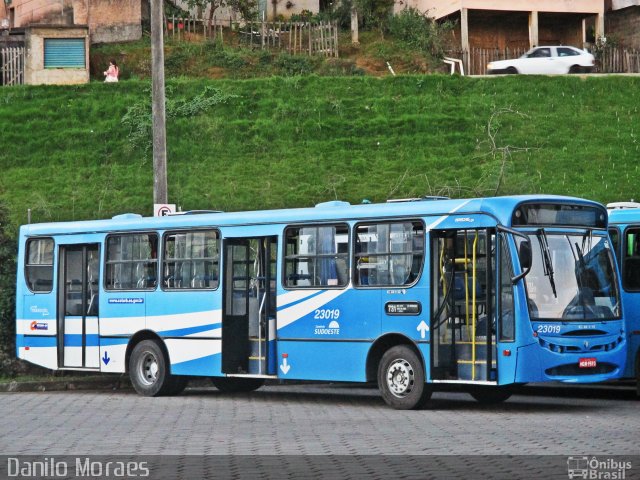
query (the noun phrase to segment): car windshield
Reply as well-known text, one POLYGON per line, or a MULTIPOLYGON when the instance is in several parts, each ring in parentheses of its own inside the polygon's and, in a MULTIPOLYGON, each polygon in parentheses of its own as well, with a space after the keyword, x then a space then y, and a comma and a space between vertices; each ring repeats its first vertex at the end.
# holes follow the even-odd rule
MULTIPOLYGON (((525 277, 529 311, 532 321, 541 319, 569 321, 573 320, 584 321, 606 320, 620 318, 620 304, 613 258, 608 240, 605 236, 593 235, 590 231, 584 234, 550 233, 541 228, 529 235, 532 253, 532 266, 529 274, 525 277)), ((518 243, 524 241, 518 238, 518 243)))

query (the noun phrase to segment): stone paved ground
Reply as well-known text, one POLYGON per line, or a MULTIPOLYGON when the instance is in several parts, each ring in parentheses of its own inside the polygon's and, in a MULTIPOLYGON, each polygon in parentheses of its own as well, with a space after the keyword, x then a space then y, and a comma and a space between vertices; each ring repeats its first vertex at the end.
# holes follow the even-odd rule
MULTIPOLYGON (((279 455, 283 458, 298 458, 302 455, 373 456, 384 458, 388 468, 411 468, 411 461, 404 461, 397 467, 389 463, 408 456, 439 455, 471 456, 475 455, 514 456, 559 456, 560 471, 566 479, 566 457, 572 455, 640 455, 640 404, 629 389, 575 389, 563 394, 564 390, 528 388, 499 406, 483 406, 464 393, 448 392, 435 393, 428 409, 420 411, 396 411, 386 407, 375 388, 347 388, 337 385, 266 386, 250 394, 223 394, 212 388, 191 388, 179 397, 146 398, 129 391, 99 392, 78 391, 0 394, 0 455, 279 455)), ((340 461, 305 466, 306 473, 340 471, 340 461)), ((522 474, 522 479, 545 474, 538 461, 522 474)), ((506 478, 518 471, 502 465, 506 478)), ((364 459, 358 467, 365 472, 370 463, 364 459)), ((484 470, 475 463, 472 469, 479 474, 484 470)), ((488 456, 488 468, 498 468, 488 456)), ((445 460, 440 473, 449 471, 445 460)), ((431 462, 436 472, 439 464, 431 462)))

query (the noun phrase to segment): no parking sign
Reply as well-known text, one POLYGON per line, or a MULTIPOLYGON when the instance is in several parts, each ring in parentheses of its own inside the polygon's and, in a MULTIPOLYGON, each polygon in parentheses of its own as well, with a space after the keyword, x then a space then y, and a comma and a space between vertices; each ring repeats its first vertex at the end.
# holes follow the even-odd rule
POLYGON ((174 204, 154 204, 154 216, 158 217, 159 216, 165 216, 169 215, 177 213, 176 212, 176 205, 174 204))

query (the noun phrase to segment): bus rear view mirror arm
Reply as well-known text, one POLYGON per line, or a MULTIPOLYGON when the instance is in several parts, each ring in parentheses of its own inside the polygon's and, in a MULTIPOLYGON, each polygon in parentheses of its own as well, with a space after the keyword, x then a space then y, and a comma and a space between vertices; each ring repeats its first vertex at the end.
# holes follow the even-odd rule
POLYGON ((528 236, 516 230, 500 225, 498 225, 498 230, 523 238, 523 242, 519 245, 518 252, 519 262, 522 272, 522 273, 511 278, 511 282, 515 285, 518 281, 528 275, 532 266, 532 253, 530 239, 528 236))

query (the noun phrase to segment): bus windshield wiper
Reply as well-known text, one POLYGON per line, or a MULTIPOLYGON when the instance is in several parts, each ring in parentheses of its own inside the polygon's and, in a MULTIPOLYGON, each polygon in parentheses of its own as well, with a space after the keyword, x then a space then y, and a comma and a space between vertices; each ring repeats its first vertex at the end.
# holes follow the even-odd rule
POLYGON ((539 243, 543 261, 543 271, 544 275, 548 277, 549 281, 554 297, 557 298, 556 285, 555 285, 553 265, 552 262, 546 234, 543 228, 539 228, 537 232, 537 238, 539 243))

